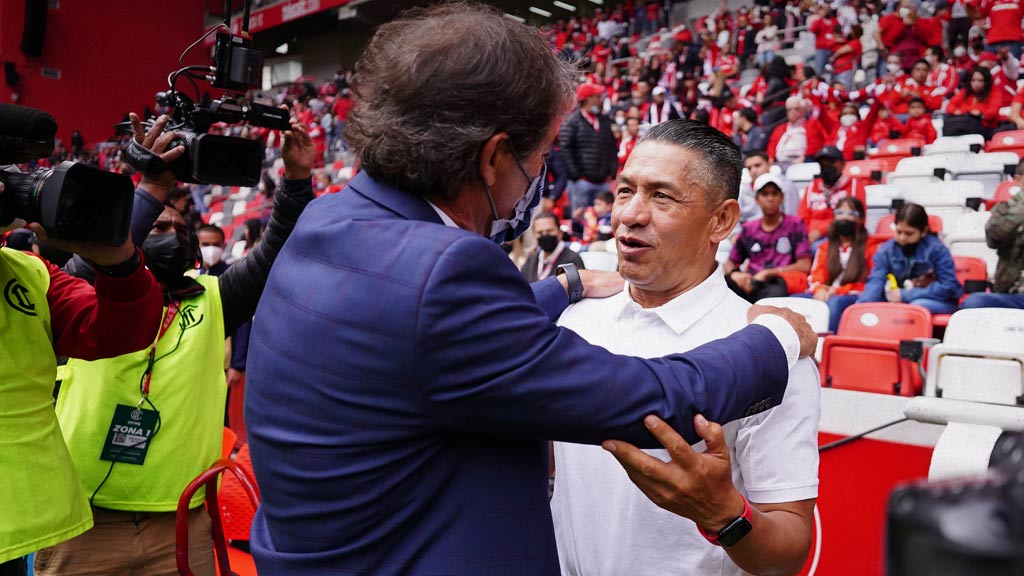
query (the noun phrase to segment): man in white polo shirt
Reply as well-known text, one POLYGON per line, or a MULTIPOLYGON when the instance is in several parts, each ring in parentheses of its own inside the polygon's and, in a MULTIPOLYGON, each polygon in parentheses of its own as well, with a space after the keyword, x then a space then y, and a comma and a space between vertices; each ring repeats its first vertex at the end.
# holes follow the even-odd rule
MULTIPOLYGON (((696 430, 706 440, 690 448, 665 423, 652 416, 647 423, 652 433, 673 450, 639 450, 623 442, 610 440, 601 447, 555 442, 556 480, 551 506, 563 575, 728 575, 748 573, 797 573, 806 558, 812 538, 812 517, 818 482, 817 430, 819 415, 819 378, 812 361, 802 358, 791 367, 787 391, 781 406, 722 426, 695 417, 696 430)), ((607 299, 582 301, 563 312, 559 323, 615 353, 652 357, 687 351, 709 341, 725 337, 746 325, 749 304, 730 292, 715 258, 718 244, 730 234, 739 216, 737 197, 742 166, 739 151, 726 137, 706 125, 677 119, 654 127, 637 146, 618 179, 612 219, 626 291, 607 299)))

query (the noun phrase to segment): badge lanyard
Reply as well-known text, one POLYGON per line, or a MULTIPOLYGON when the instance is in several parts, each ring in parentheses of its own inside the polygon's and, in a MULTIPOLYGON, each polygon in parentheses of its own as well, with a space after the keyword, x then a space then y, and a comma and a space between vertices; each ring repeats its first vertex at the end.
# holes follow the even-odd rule
POLYGON ((180 302, 175 300, 169 303, 164 313, 162 323, 160 329, 156 338, 149 348, 147 366, 140 383, 140 389, 142 397, 139 401, 139 408, 149 396, 152 371, 156 360, 156 349, 159 342, 165 334, 174 320, 178 313, 180 308, 180 302))

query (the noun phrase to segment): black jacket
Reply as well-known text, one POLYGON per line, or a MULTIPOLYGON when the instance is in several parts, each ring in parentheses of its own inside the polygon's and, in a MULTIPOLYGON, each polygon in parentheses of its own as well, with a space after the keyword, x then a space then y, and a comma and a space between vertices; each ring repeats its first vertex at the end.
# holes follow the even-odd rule
POLYGON ((577 110, 564 122, 559 135, 562 158, 564 162, 569 180, 584 178, 592 182, 604 182, 614 177, 617 166, 617 145, 611 129, 611 120, 603 115, 598 115, 599 129, 595 131, 593 127, 583 116, 581 112, 577 110))
MULTIPOLYGON (((537 281, 538 272, 537 271, 541 251, 538 248, 528 255, 520 270, 527 282, 533 282, 537 281)), ((557 271, 557 267, 566 264, 575 264, 579 270, 585 269, 582 259, 579 254, 572 250, 566 245, 557 259, 552 271, 552 277, 557 271)))

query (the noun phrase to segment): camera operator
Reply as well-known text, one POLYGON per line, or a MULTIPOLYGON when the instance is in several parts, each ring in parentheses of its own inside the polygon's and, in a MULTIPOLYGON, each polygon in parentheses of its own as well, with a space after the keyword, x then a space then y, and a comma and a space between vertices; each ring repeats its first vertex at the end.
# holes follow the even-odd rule
MULTIPOLYGON (((76 253, 92 263, 97 271, 95 286, 71 276, 36 255, 3 247, 0 239, 0 289, 4 290, 0 306, 0 439, 0 571, 0 576, 22 575, 27 570, 23 556, 45 546, 51 546, 87 531, 93 524, 86 497, 60 431, 53 407, 53 391, 57 367, 56 356, 72 356, 88 360, 112 357, 145 348, 157 334, 161 301, 159 286, 144 266, 140 251, 128 239, 117 247, 49 239, 40 224, 30 226, 42 240, 76 253)), ((17 220, 0 230, 0 234, 24 225, 23 221, 17 220)), ((0 198, 5 188, 0 182, 0 198)))
MULTIPOLYGON (((220 276, 185 276, 199 258, 198 239, 176 210, 168 205, 157 215, 151 206, 166 201, 175 179, 171 171, 146 175, 139 187, 156 201, 133 213, 132 228, 152 227, 141 246, 148 263, 163 291, 166 306, 157 341, 146 350, 102 361, 69 360, 56 409, 68 448, 93 511, 95 528, 76 538, 36 553, 35 572, 41 576, 71 573, 177 575, 175 551, 175 510, 183 488, 220 457, 226 389, 223 355, 225 337, 253 316, 271 266, 306 204, 314 198, 310 173, 315 160, 315 146, 304 126, 293 119, 290 131, 284 132, 282 154, 285 164, 285 182, 276 200, 263 243, 220 276), (115 428, 138 438, 134 443, 118 437, 115 428)), ((212 551, 210 520, 203 507, 203 491, 191 501, 189 520, 190 558, 194 574, 213 576, 216 572, 212 551)), ((137 116, 131 115, 135 141, 168 164, 178 149, 164 152, 175 133, 162 133, 167 118, 162 118, 145 134, 137 116)))

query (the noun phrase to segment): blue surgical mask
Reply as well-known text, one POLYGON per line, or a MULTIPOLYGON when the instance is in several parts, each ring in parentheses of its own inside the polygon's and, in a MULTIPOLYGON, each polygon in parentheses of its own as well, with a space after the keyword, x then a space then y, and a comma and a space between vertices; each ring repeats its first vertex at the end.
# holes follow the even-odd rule
POLYGON ((510 242, 523 234, 530 227, 532 218, 533 212, 540 203, 542 186, 544 186, 547 168, 545 164, 536 178, 531 178, 518 159, 514 158, 517 165, 529 182, 529 186, 521 199, 517 202, 513 216, 509 219, 501 219, 498 214, 490 188, 485 186, 494 217, 490 233, 491 240, 500 245, 506 242, 510 242))

